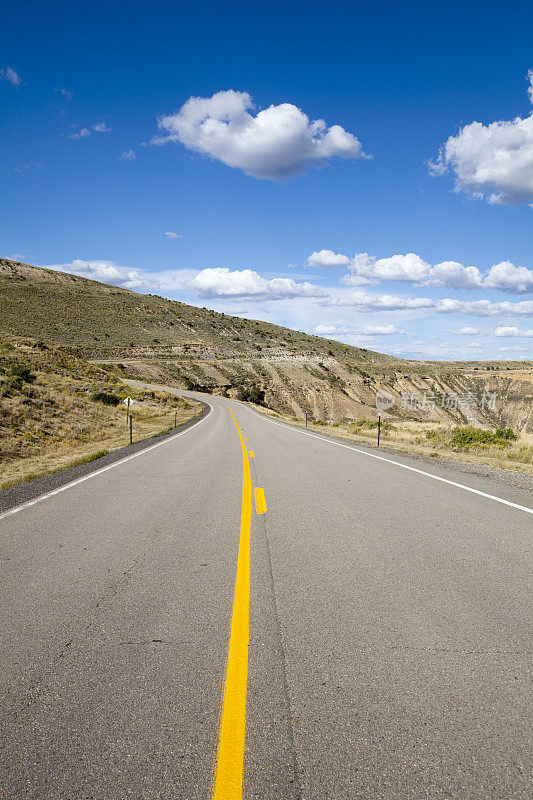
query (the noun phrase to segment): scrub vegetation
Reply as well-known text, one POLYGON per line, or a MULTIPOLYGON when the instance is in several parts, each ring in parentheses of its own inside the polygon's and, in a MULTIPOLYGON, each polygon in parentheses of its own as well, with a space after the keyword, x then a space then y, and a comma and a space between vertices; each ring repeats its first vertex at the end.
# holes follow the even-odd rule
POLYGON ((485 450, 492 447, 497 447, 501 449, 511 447, 512 443, 517 441, 519 437, 517 433, 510 428, 499 428, 494 431, 477 428, 473 426, 459 427, 456 426, 449 431, 435 430, 437 431, 427 431, 426 436, 430 441, 452 449, 467 451, 474 450, 485 450))
POLYGON ((143 391, 124 386, 120 378, 121 372, 116 366, 92 365, 77 356, 71 348, 49 345, 41 341, 12 340, 4 336, 0 338, 0 490, 63 468, 87 462, 129 442, 129 429, 127 425, 127 410, 121 400, 129 394, 135 401, 132 407, 133 421, 133 437, 135 441, 155 435, 173 425, 175 413, 178 424, 189 419, 200 410, 197 404, 167 393, 143 391))
MULTIPOLYGON (((510 469, 533 475, 533 433, 520 433, 509 428, 492 430, 468 426, 445 426, 434 423, 424 423, 396 418, 382 420, 380 437, 381 447, 395 451, 434 458, 451 459, 476 464, 482 464, 503 469, 510 469)), ((308 429, 330 434, 334 436, 373 446, 377 445, 377 420, 361 419, 354 423, 342 422, 328 423, 308 418, 308 429)), ((271 410, 259 409, 266 414, 282 421, 302 427, 305 423, 300 419, 283 415, 271 410)))

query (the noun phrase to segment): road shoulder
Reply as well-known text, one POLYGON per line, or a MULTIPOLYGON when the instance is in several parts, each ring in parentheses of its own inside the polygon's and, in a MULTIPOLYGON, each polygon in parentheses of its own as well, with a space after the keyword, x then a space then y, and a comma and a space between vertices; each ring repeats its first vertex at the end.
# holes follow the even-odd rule
POLYGON ((258 407, 247 404, 254 411, 260 415, 278 424, 283 424, 290 428, 305 431, 328 440, 332 440, 342 444, 366 450, 377 455, 391 456, 397 459, 403 459, 407 463, 412 460, 420 464, 443 470, 452 470, 456 472, 481 478, 513 488, 529 491, 533 491, 533 477, 527 473, 511 469, 507 470, 480 463, 473 463, 459 460, 452 457, 442 458, 401 450, 385 445, 378 447, 374 443, 353 437, 340 435, 337 431, 333 432, 310 426, 307 429, 303 423, 290 421, 281 417, 274 417, 258 407))
POLYGON ((5 490, 0 493, 0 514, 57 489, 69 483, 136 453, 174 436, 199 422, 212 411, 209 405, 199 400, 202 407, 200 414, 177 426, 167 433, 145 439, 109 452, 105 455, 90 462, 65 469, 37 479, 5 490))

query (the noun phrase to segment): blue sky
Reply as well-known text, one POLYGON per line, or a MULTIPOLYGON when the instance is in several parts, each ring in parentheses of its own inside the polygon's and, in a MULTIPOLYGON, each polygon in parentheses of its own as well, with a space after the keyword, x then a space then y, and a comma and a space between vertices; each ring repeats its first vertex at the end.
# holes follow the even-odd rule
POLYGON ((198 9, 168 2, 30 2, 2 5, 3 44, 0 68, 0 165, 4 202, 0 222, 1 254, 244 316, 259 318, 410 358, 532 358, 533 86, 528 77, 533 64, 531 3, 448 3, 444 9, 424 3, 287 3, 276 8, 250 3, 203 3, 198 9))

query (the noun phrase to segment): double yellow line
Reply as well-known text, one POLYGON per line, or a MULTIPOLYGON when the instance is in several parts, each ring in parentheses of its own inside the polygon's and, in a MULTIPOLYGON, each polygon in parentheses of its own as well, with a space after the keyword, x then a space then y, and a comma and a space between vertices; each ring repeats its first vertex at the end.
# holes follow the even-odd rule
POLYGON ((247 448, 241 432, 231 409, 227 406, 237 429, 242 449, 243 463, 242 502, 239 549, 226 676, 221 715, 219 741, 213 792, 213 800, 241 800, 243 779, 247 682, 249 634, 250 560, 251 501, 251 478, 247 448))

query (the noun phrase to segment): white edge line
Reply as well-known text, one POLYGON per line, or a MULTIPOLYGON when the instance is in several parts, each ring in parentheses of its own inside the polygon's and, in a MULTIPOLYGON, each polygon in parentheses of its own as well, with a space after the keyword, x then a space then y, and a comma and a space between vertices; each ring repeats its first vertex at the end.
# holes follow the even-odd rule
MULTIPOLYGON (((338 442, 328 437, 318 435, 287 424, 273 420, 269 417, 261 414, 247 404, 239 401, 233 401, 246 408, 249 412, 273 424, 303 435, 318 439, 323 442, 354 451, 368 457, 389 463, 399 467, 464 490, 469 492, 495 501, 513 508, 533 514, 533 509, 515 503, 439 476, 376 454, 368 452, 356 447, 338 442)), ((186 395, 192 396, 197 400, 199 398, 192 393, 183 393, 186 395)), ((200 398, 205 401, 204 397, 200 398)))
POLYGON ((208 415, 207 414, 185 430, 166 439, 110 464, 62 486, 50 492, 44 494, 0 514, 0 521, 25 509, 75 486, 84 482, 109 470, 170 442, 194 429, 206 419, 208 415))
POLYGON ((353 446, 344 444, 322 436, 301 430, 301 429, 273 420, 266 416, 246 406, 250 412, 274 424, 288 429, 298 433, 318 439, 323 442, 351 450, 374 459, 387 462, 407 470, 412 471, 431 478, 478 495, 487 498, 528 513, 533 514, 533 509, 512 502, 467 486, 401 463, 391 459, 371 453, 365 451, 353 446))

